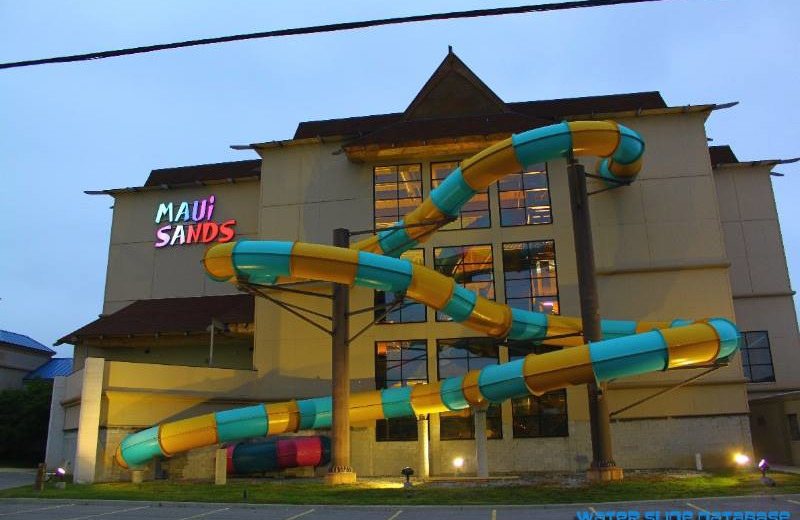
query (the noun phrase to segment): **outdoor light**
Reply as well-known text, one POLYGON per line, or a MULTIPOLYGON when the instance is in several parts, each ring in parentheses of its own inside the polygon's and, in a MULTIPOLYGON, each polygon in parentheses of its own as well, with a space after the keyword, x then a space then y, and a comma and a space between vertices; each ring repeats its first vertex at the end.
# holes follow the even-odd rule
POLYGON ((464 459, 461 457, 457 457, 453 459, 453 467, 454 465, 456 475, 458 475, 460 471, 464 464, 464 459))
POLYGON ((58 467, 55 472, 58 476, 63 478, 66 474, 66 470, 62 467, 58 467))
POLYGON ((758 465, 758 467, 762 474, 760 481, 765 485, 769 487, 776 487, 776 482, 771 478, 766 476, 766 472, 770 469, 770 466, 766 460, 762 458, 758 465))
POLYGON ((750 462, 750 457, 742 453, 736 453, 734 456, 734 460, 739 466, 743 466, 750 462))
POLYGON ((401 470, 401 474, 405 476, 405 479, 404 488, 411 488, 412 486, 410 482, 410 476, 414 475, 414 470, 410 467, 406 466, 401 470))

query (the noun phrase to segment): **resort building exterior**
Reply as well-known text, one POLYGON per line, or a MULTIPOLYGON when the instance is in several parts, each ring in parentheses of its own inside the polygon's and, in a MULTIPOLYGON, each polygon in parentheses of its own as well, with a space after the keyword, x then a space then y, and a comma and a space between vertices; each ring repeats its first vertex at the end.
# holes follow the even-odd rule
MULTIPOLYGON (((736 321, 743 333, 742 351, 725 364, 612 381, 608 393, 615 461, 623 468, 694 467, 697 453, 706 467, 727 466, 735 452, 763 454, 778 462, 800 463, 800 340, 772 189, 771 168, 781 161, 739 162, 728 147, 709 147, 704 122, 724 105, 668 106, 658 92, 521 102, 504 102, 451 51, 403 112, 300 123, 292 139, 240 146, 258 159, 152 171, 144 186, 89 192, 113 196, 114 208, 102 317, 59 340, 76 346, 72 375, 56 379, 47 460, 52 466, 68 460, 79 482, 130 479, 129 472, 114 462, 114 452, 124 436, 161 422, 252 404, 329 395, 331 388, 331 337, 292 312, 298 305, 329 316, 328 284, 303 285, 299 292, 268 290, 266 299, 206 277, 201 261, 208 245, 229 240, 264 239, 330 244, 334 227, 358 231, 389 227, 417 206, 462 160, 517 132, 567 120, 610 119, 637 130, 647 143, 643 169, 636 183, 590 196, 601 315, 606 318, 661 321, 723 317, 736 321)), ((507 177, 474 198, 446 228, 404 256, 455 278, 457 283, 488 298, 526 309, 579 317, 577 276, 565 160, 556 160, 507 177)), ((366 329, 350 345, 351 391, 372 390, 436 380, 556 347, 497 343, 411 300, 385 309, 401 296, 353 287, 350 296, 351 311, 374 308, 351 316, 351 334, 366 329)), ((577 386, 490 406, 487 414, 488 460, 491 473, 584 470, 591 459, 587 387, 577 386)), ((475 429, 471 412, 431 414, 425 432, 412 417, 351 424, 351 463, 358 475, 398 475, 402 466, 417 466, 420 435, 428 435, 431 475, 453 474, 453 458, 464 457, 464 473, 475 472, 475 429)), ((213 446, 152 462, 146 477, 203 478, 214 475, 213 446)), ((590 192, 606 187, 590 178, 590 192)))

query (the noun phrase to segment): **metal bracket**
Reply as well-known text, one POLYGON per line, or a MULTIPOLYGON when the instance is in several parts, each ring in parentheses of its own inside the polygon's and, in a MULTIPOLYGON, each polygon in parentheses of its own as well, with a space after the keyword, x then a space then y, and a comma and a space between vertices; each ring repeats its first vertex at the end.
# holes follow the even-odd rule
POLYGON ((682 387, 705 376, 714 372, 728 365, 726 364, 722 365, 715 365, 701 373, 693 376, 672 386, 659 391, 646 397, 636 401, 613 412, 609 413, 609 417, 613 417, 662 395, 682 387))
POLYGON ((383 231, 398 229, 406 229, 416 227, 420 227, 440 224, 445 225, 456 220, 457 217, 450 217, 448 218, 432 221, 423 221, 419 223, 400 226, 393 226, 385 228, 374 228, 363 230, 349 232, 349 236, 353 236, 367 234, 374 234, 383 231))
POLYGON ((319 324, 295 309, 298 309, 323 318, 332 321, 332 317, 319 313, 310 309, 305 308, 301 306, 280 301, 260 290, 258 285, 254 284, 240 283, 236 284, 239 289, 259 297, 261 297, 273 303, 279 307, 287 311, 329 335, 333 336, 333 331, 319 324))
POLYGON ((399 298, 391 304, 382 312, 380 316, 364 327, 358 332, 347 340, 348 345, 352 342, 365 332, 370 328, 378 323, 395 310, 405 305, 404 298, 399 298))
MULTIPOLYGON (((275 290, 280 292, 284 292, 327 299, 332 299, 332 295, 315 293, 315 292, 297 289, 283 285, 268 285, 252 283, 245 280, 239 280, 239 286, 247 286, 257 288, 261 290, 275 290)), ((299 282, 303 284, 307 282, 299 282)), ((327 283, 326 281, 321 283, 327 283)))

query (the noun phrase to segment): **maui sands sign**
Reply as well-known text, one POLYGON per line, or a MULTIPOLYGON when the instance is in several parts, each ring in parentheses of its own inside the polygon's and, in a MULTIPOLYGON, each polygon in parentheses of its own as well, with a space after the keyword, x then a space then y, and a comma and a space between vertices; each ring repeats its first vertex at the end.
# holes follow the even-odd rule
POLYGON ((229 242, 234 236, 236 221, 232 219, 220 223, 212 220, 215 206, 215 196, 212 195, 205 199, 175 203, 171 202, 159 204, 154 220, 156 224, 166 223, 157 228, 155 233, 156 237, 155 248, 161 248, 167 246, 201 243, 207 244, 215 241, 221 243, 229 242))

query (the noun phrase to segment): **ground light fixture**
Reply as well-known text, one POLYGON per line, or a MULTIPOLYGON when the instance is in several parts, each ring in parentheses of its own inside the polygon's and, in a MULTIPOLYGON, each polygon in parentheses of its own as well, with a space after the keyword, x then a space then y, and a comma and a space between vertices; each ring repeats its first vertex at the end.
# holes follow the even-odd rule
POLYGON ((776 482, 771 478, 766 475, 766 472, 770 469, 770 465, 768 464, 767 460, 762 458, 757 467, 758 467, 762 474, 760 481, 765 485, 769 487, 776 487, 776 482))
POLYGON ((414 470, 411 467, 407 466, 401 470, 401 474, 405 477, 404 488, 408 488, 407 489, 412 487, 412 485, 410 481, 410 477, 414 474, 414 470))
POLYGON ((740 452, 735 454, 733 458, 735 463, 739 466, 742 467, 749 463, 750 461, 750 457, 743 453, 740 452))
POLYGON ((452 462, 455 469, 456 476, 458 476, 464 464, 464 460, 463 457, 455 457, 452 462))

